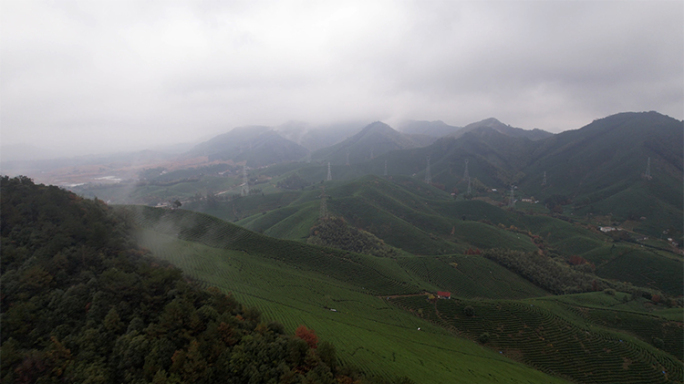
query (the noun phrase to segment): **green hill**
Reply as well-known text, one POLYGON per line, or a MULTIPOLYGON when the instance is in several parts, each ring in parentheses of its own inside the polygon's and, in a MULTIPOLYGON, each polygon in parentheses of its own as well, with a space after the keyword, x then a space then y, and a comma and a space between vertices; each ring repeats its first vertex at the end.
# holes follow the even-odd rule
MULTIPOLYGON (((505 231, 498 227, 479 222, 463 221, 457 216, 445 215, 441 209, 453 200, 447 193, 431 186, 416 182, 408 178, 398 178, 393 182, 373 175, 350 181, 329 183, 326 189, 328 210, 334 215, 342 217, 351 225, 371 233, 390 245, 415 254, 439 254, 460 253, 470 247, 485 248, 501 247, 525 250, 537 249, 530 239, 505 231)), ((252 216, 237 222, 247 228, 271 236, 296 240, 302 240, 309 236, 309 230, 320 215, 320 191, 305 191, 288 206, 252 216)))
MULTIPOLYGON (((140 242, 150 249, 156 256, 180 266, 191 277, 232 292, 239 300, 259 308, 267 318, 282 322, 289 331, 301 323, 316 330, 319 335, 335 343, 340 359, 361 368, 367 373, 385 376, 407 376, 422 382, 490 382, 493 377, 502 382, 555 382, 554 378, 541 376, 537 373, 476 345, 453 337, 448 331, 413 316, 379 298, 398 294, 421 294, 422 290, 414 288, 441 289, 438 285, 423 282, 414 273, 406 271, 393 259, 373 257, 268 238, 204 215, 187 212, 140 208, 134 213, 145 229, 140 232, 140 242)), ((546 293, 509 273, 503 282, 488 276, 482 276, 485 284, 504 294, 514 287, 515 294, 527 297, 546 293)))
MULTIPOLYGON (((427 300, 423 297, 403 297, 392 300, 422 317, 444 326, 463 336, 468 337, 499 351, 502 355, 511 356, 543 371, 565 377, 576 382, 589 383, 658 383, 681 382, 683 372, 681 348, 677 347, 683 342, 681 329, 667 319, 616 309, 592 308, 547 298, 518 301, 427 300), (659 347, 650 344, 656 339, 661 340, 654 342, 659 347), (630 335, 637 330, 637 337, 630 335), (665 339, 670 346, 665 347, 665 339)), ((602 293, 589 294, 601 296, 603 305, 620 305, 620 298, 602 293)))
POLYGON ((36 185, 30 179, 1 177, 0 181, 1 217, 2 306, 0 306, 2 340, 0 366, 3 383, 189 383, 300 382, 323 383, 362 381, 372 383, 394 382, 392 373, 376 380, 363 375, 353 367, 340 367, 334 346, 327 341, 318 342, 315 332, 303 326, 296 329, 295 336, 286 336, 282 323, 263 321, 259 310, 239 304, 229 293, 213 288, 204 290, 182 276, 181 271, 139 247, 133 237, 133 228, 126 211, 112 209, 98 200, 86 200, 52 186, 36 185))
MULTIPOLYGON (((501 299, 546 298, 549 294, 498 265, 477 255, 430 257, 401 256, 393 258, 367 256, 264 237, 204 215, 180 211, 163 211, 142 207, 135 215, 146 229, 141 232, 141 241, 157 255, 182 267, 192 277, 233 292, 238 298, 258 307, 290 328, 302 319, 338 345, 341 359, 360 366, 372 373, 382 375, 390 373, 420 378, 422 382, 495 380, 490 376, 477 373, 483 363, 472 348, 520 360, 541 370, 582 382, 623 382, 626 375, 640 377, 636 382, 675 382, 682 369, 681 357, 671 345, 681 338, 677 322, 644 311, 644 299, 625 299, 625 294, 598 293, 587 296, 586 305, 593 305, 587 317, 578 296, 565 300, 505 301, 501 299), (451 290, 455 300, 429 301, 423 291, 451 290), (462 344, 453 334, 477 340, 485 331, 490 336, 483 349, 472 343, 462 344), (469 361, 470 372, 445 362, 455 355, 459 355, 459 362, 469 361), (647 344, 665 338, 671 340, 659 350, 647 344), (475 317, 460 315, 468 305, 475 309, 475 317), (628 360, 627 373, 615 362, 628 360), (616 314, 625 323, 615 323, 610 313, 616 314), (400 312, 391 302, 410 311, 400 312), (357 269, 349 269, 348 258, 357 269)), ((496 380, 501 380, 498 364, 491 360, 486 365, 496 380)), ((518 373, 511 373, 510 380, 516 380, 518 373)))

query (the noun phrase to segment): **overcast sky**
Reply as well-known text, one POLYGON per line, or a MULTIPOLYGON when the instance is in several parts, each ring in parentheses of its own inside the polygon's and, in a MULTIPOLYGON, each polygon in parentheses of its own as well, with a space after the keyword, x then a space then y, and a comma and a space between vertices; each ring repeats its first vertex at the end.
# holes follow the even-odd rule
POLYGON ((2 145, 24 143, 88 152, 140 148, 204 138, 244 124, 278 125, 292 120, 321 124, 352 120, 383 121, 395 126, 402 119, 439 120, 459 127, 491 116, 520 128, 539 128, 554 132, 579 128, 595 119, 620 112, 654 110, 682 120, 684 111, 684 2, 630 1, 477 1, 260 1, 240 2, 218 1, 4 1, 0 2, 0 124, 2 145))

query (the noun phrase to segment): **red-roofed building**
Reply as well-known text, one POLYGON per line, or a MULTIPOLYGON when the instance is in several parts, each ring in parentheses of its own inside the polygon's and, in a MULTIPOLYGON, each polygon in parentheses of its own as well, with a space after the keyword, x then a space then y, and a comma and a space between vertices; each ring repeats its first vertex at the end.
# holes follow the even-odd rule
POLYGON ((438 291, 437 294, 438 298, 445 299, 450 299, 451 297, 451 292, 443 291, 438 291))

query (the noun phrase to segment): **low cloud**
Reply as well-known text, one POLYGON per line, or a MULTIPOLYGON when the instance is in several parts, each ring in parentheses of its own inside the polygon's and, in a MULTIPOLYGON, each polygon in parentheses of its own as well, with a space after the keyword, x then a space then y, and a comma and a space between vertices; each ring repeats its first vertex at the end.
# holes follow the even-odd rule
POLYGON ((515 126, 559 131, 578 128, 597 118, 624 111, 655 110, 682 120, 684 72, 684 3, 678 2, 267 2, 48 2, 4 2, 0 14, 2 69, 0 114, 3 144, 30 143, 78 152, 133 149, 193 140, 247 124, 277 125, 293 119, 318 124, 355 120, 396 122, 402 119, 439 119, 453 125, 464 125, 490 116, 515 126))

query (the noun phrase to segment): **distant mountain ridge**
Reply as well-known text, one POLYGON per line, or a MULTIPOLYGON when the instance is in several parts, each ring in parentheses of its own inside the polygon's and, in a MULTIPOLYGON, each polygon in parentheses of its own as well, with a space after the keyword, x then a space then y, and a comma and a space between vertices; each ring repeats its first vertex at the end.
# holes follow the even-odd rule
POLYGON ((525 130, 527 129, 517 128, 507 125, 492 117, 493 118, 488 118, 481 121, 469 124, 456 132, 451 136, 455 137, 459 137, 468 132, 471 132, 483 128, 489 128, 507 136, 514 137, 524 137, 535 141, 547 138, 553 136, 552 133, 539 129, 525 130))
POLYGON ((313 126, 303 122, 289 122, 273 128, 280 134, 280 135, 304 147, 312 152, 327 147, 334 145, 355 134, 363 127, 369 123, 356 122, 338 123, 320 126, 313 126))
POLYGON ((236 162, 245 161, 248 166, 256 167, 279 163, 299 160, 305 157, 309 152, 305 147, 283 137, 270 127, 262 126, 247 126, 236 128, 227 133, 215 137, 194 147, 187 155, 192 156, 207 156, 209 161, 218 160, 232 160, 236 162))
POLYGON ((355 135, 335 145, 320 150, 315 152, 312 157, 314 160, 325 161, 329 161, 333 164, 359 163, 364 161, 371 160, 376 157, 394 150, 416 148, 426 146, 434 142, 435 138, 423 135, 408 135, 397 131, 385 123, 379 122, 375 122, 363 128, 363 129, 355 135))

